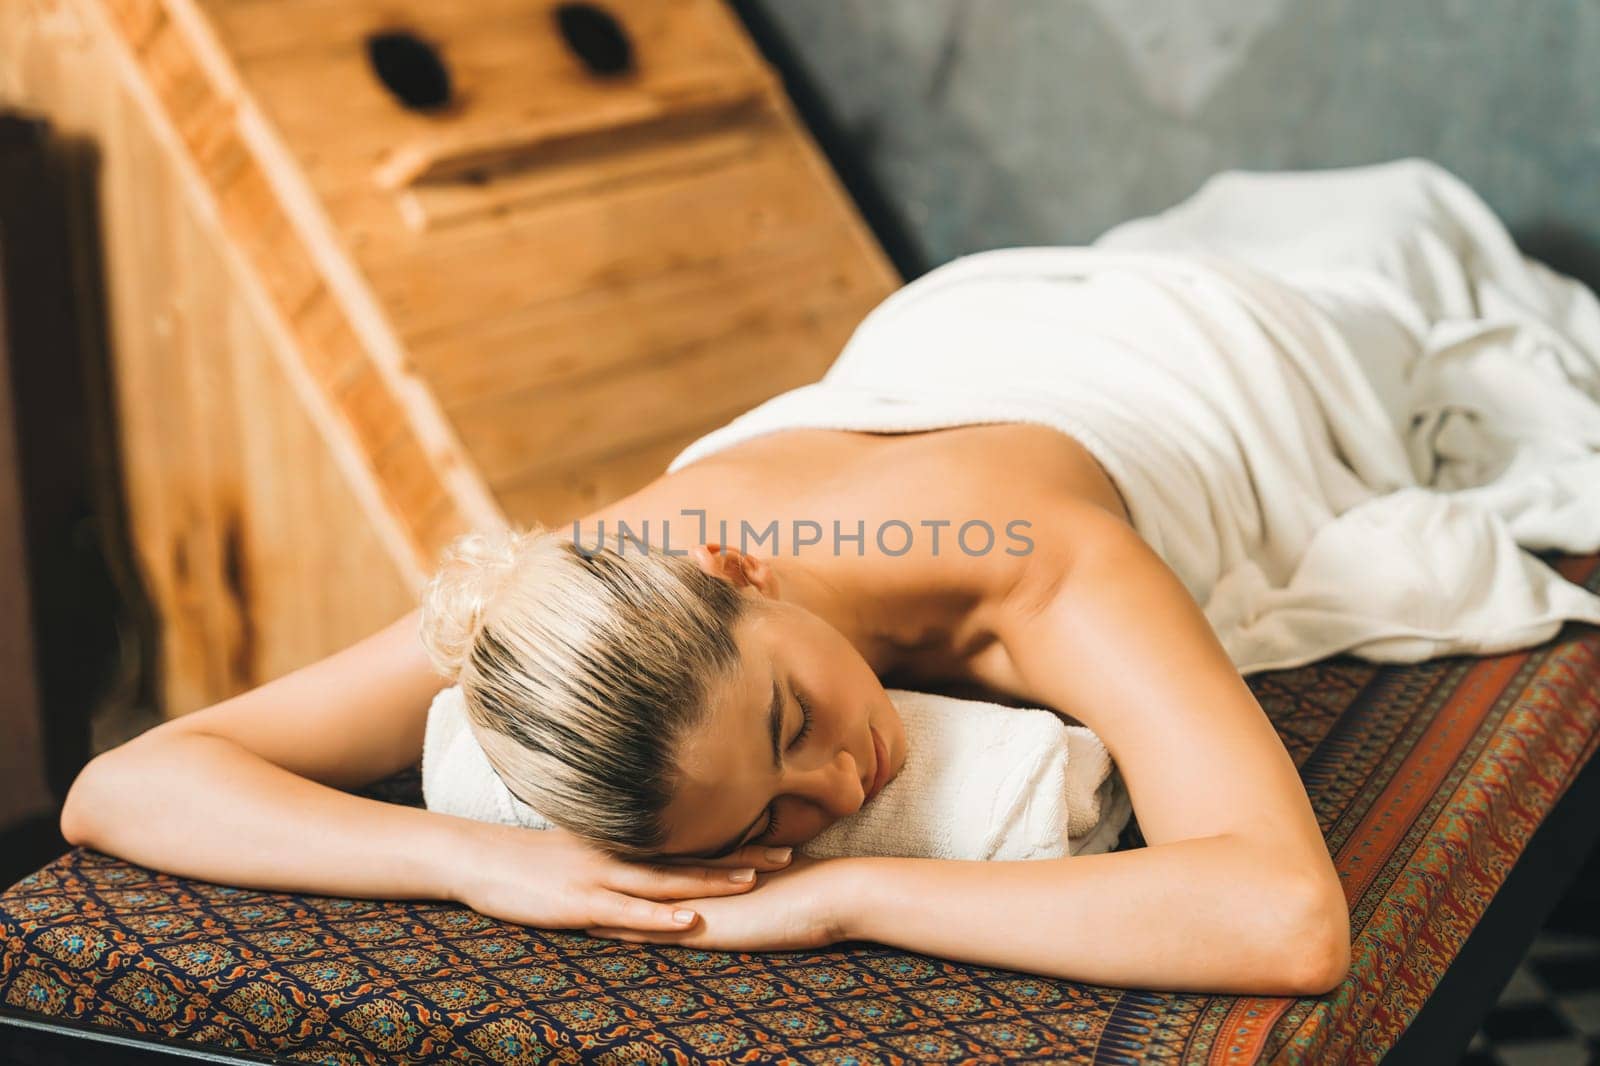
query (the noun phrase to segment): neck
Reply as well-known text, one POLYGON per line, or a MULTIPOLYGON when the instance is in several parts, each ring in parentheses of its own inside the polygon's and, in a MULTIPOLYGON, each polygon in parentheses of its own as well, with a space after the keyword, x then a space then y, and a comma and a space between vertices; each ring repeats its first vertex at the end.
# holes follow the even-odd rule
POLYGON ((809 610, 840 631, 857 649, 881 678, 899 667, 903 659, 901 632, 903 625, 895 626, 889 619, 906 619, 910 605, 886 604, 882 597, 860 596, 838 569, 827 571, 798 557, 769 559, 768 563, 778 571, 782 599, 809 610))

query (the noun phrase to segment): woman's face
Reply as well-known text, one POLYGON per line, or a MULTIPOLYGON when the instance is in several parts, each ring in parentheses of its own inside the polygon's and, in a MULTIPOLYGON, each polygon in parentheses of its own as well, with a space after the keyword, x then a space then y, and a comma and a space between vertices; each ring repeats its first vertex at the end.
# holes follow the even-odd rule
POLYGON ((677 763, 685 779, 665 814, 670 833, 661 856, 716 857, 744 844, 797 845, 861 808, 874 784, 880 760, 886 763, 882 783, 892 779, 904 764, 907 747, 902 721, 870 665, 838 629, 804 607, 778 599, 759 561, 755 582, 741 591, 764 601, 746 614, 735 635, 742 654, 737 675, 713 688, 706 718, 680 744, 677 763))

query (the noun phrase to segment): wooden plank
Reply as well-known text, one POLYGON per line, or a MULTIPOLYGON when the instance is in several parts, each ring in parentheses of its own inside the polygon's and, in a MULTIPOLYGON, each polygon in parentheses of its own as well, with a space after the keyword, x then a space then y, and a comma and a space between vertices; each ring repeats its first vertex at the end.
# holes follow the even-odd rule
POLYGON ((856 322, 852 308, 848 318, 765 323, 750 345, 717 345, 695 350, 674 359, 640 364, 625 375, 600 374, 527 394, 498 395, 468 407, 450 411, 486 477, 496 488, 535 470, 556 468, 615 451, 649 434, 702 423, 706 412, 751 407, 775 394, 816 380, 838 352, 832 340, 856 322))
POLYGON ((527 394, 586 375, 625 375, 637 366, 676 358, 697 348, 723 345, 731 360, 749 355, 741 346, 769 323, 788 323, 838 311, 837 334, 818 339, 822 349, 837 354, 863 309, 882 296, 882 275, 852 250, 848 235, 835 235, 834 240, 785 243, 753 255, 710 263, 700 270, 666 272, 629 283, 582 291, 560 301, 542 302, 476 320, 411 346, 418 372, 430 382, 447 410, 460 409, 495 395, 527 394))
MULTIPOLYGON (((302 382, 301 397, 318 420, 388 543, 397 561, 415 585, 426 576, 422 562, 439 547, 419 542, 406 514, 385 508, 400 490, 374 482, 378 477, 351 411, 339 407, 338 397, 318 393, 298 362, 307 338, 296 334, 298 311, 316 302, 316 289, 326 286, 360 338, 354 357, 369 362, 393 396, 397 423, 416 435, 426 469, 440 482, 437 490, 452 497, 469 521, 492 525, 503 520, 486 487, 459 454, 460 445, 426 390, 406 376, 397 343, 363 283, 332 239, 326 221, 282 148, 243 92, 236 74, 198 9, 188 0, 168 0, 169 22, 149 36, 140 52, 127 57, 130 83, 153 127, 171 141, 173 152, 190 167, 183 171, 191 191, 215 216, 233 243, 230 253, 239 257, 246 285, 258 281, 264 311, 286 335, 281 350, 292 379, 302 382), (185 113, 194 84, 228 100, 249 153, 241 175, 222 190, 205 186, 172 115, 185 113), (170 102, 158 93, 164 87, 177 94, 170 102)), ((306 359, 326 365, 328 360, 312 352, 306 359)))
POLYGON ((221 238, 139 104, 115 76, 111 43, 91 11, 66 3, 0 10, 0 51, 27 60, 0 66, 0 101, 47 114, 64 134, 93 140, 101 158, 101 218, 121 474, 133 554, 160 621, 160 686, 164 714, 176 714, 225 698, 248 686, 313 661, 374 631, 413 606, 412 596, 282 370, 270 337, 222 252, 221 238))
MULTIPOLYGON (((467 54, 483 46, 501 45, 492 55, 510 55, 504 65, 524 70, 567 69, 574 64, 553 30, 554 0, 475 0, 470 4, 442 4, 433 0, 204 0, 204 10, 242 67, 285 55, 327 55, 359 48, 374 29, 409 28, 456 54, 467 54), (530 67, 528 56, 545 62, 530 67)), ((741 33, 730 33, 720 4, 705 0, 608 0, 604 6, 624 27, 641 58, 640 67, 677 63, 702 69, 715 64, 739 62, 752 66, 761 62, 741 33)))
POLYGON ((452 227, 424 243, 391 244, 369 241, 356 254, 407 343, 415 344, 471 322, 538 303, 570 299, 583 292, 609 290, 668 273, 702 271, 798 242, 827 241, 846 223, 809 180, 786 139, 766 138, 758 152, 711 173, 684 176, 669 174, 595 198, 565 199, 547 209, 513 213, 486 224, 452 227))
POLYGON ((416 605, 413 590, 392 562, 314 422, 308 417, 271 348, 273 341, 243 300, 231 300, 225 347, 236 364, 232 410, 241 460, 235 485, 244 538, 248 545, 246 577, 257 618, 256 674, 261 678, 275 677, 361 639, 416 605))
POLYGON ((253 56, 223 7, 201 0, 203 8, 214 14, 218 35, 255 99, 287 141, 318 157, 330 182, 323 194, 337 194, 339 188, 370 183, 373 165, 404 146, 440 140, 505 137, 505 130, 540 123, 604 124, 607 115, 663 108, 713 92, 744 96, 757 89, 778 92, 774 74, 741 44, 707 36, 696 28, 705 23, 701 3, 658 11, 652 8, 634 22, 638 70, 621 78, 596 78, 585 71, 551 27, 549 17, 536 6, 529 8, 523 25, 434 26, 431 16, 411 22, 363 6, 365 31, 328 48, 315 48, 314 30, 303 45, 268 57, 253 56), (402 107, 374 74, 363 42, 366 32, 413 24, 421 36, 439 45, 459 103, 442 112, 415 112, 402 107), (337 109, 324 106, 332 98, 341 102, 337 109))
POLYGON ((544 206, 561 197, 606 195, 625 183, 652 180, 662 175, 679 176, 705 173, 747 157, 759 148, 758 136, 744 124, 687 137, 672 136, 651 147, 643 142, 657 139, 664 130, 657 124, 629 137, 620 145, 610 138, 601 146, 590 140, 545 147, 537 156, 537 166, 519 158, 520 169, 497 175, 486 181, 430 181, 411 186, 397 194, 401 212, 413 229, 433 228, 488 215, 497 219, 512 211, 544 206))
POLYGON ((498 488, 509 519, 524 526, 536 521, 550 527, 562 526, 641 488, 663 474, 670 461, 696 439, 730 420, 742 410, 737 407, 703 416, 696 424, 676 429, 658 437, 631 446, 620 452, 540 470, 525 479, 498 488))
POLYGON ((447 132, 410 142, 390 152, 372 175, 378 187, 392 191, 423 183, 468 180, 481 186, 497 172, 547 166, 576 147, 603 147, 605 157, 629 151, 635 144, 665 131, 676 140, 695 135, 695 126, 709 120, 725 123, 760 103, 768 87, 764 80, 749 79, 730 84, 728 78, 712 79, 702 75, 669 94, 632 94, 608 99, 597 105, 509 119, 491 127, 460 122, 447 132))

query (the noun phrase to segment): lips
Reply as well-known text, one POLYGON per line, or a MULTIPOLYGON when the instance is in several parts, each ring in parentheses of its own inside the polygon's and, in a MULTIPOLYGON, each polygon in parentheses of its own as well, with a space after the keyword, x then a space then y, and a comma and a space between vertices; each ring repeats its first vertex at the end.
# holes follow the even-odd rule
POLYGON ((873 744, 875 759, 873 778, 869 786, 864 802, 876 796, 885 783, 889 766, 889 761, 885 744, 875 728, 869 726, 869 731, 873 744))

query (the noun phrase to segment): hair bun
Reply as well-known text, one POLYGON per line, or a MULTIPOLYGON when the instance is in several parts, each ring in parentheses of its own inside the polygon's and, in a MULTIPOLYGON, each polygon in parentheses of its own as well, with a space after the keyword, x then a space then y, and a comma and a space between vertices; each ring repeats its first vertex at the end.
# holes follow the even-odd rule
POLYGON ((523 556, 529 543, 548 535, 538 524, 529 529, 504 528, 469 532, 456 537, 443 551, 440 564, 421 594, 421 639, 435 668, 445 677, 456 679, 472 649, 486 611, 523 556))

